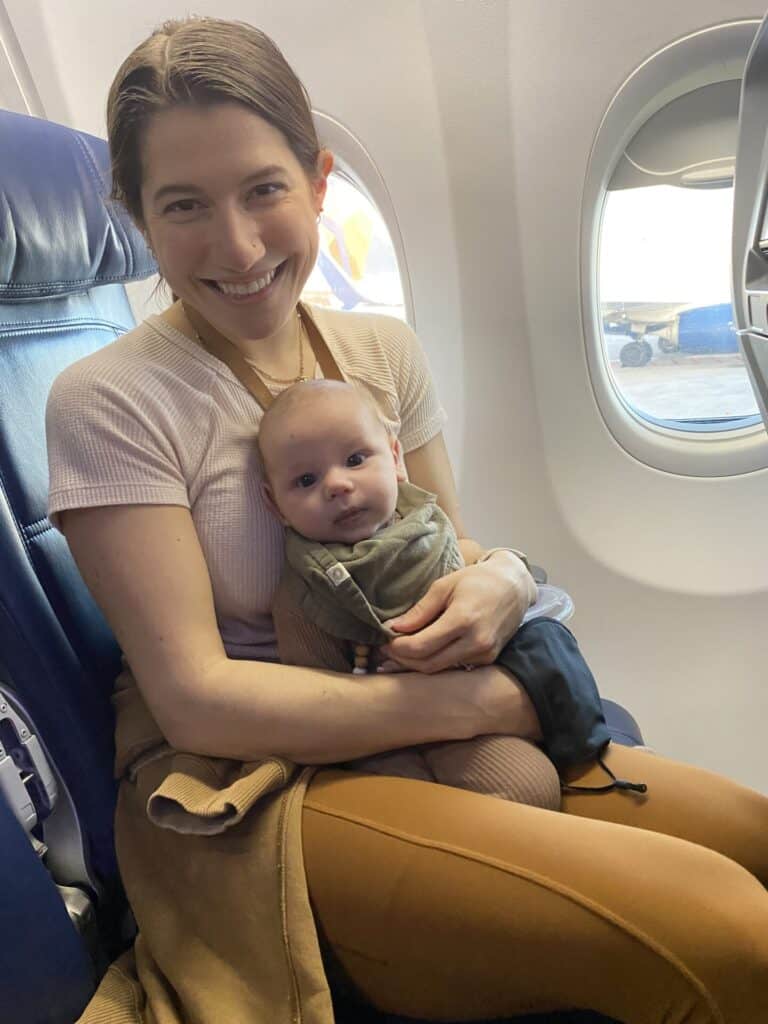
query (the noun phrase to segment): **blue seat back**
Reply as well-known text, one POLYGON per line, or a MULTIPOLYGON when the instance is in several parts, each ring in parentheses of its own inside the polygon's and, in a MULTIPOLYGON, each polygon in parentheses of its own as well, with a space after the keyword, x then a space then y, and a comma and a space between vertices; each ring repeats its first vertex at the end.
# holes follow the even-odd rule
POLYGON ((156 269, 142 238, 123 213, 109 204, 109 158, 104 141, 42 120, 0 111, 0 382, 0 671, 26 708, 71 793, 86 835, 93 869, 104 880, 116 875, 112 836, 114 799, 111 685, 119 669, 120 652, 111 633, 81 579, 63 537, 53 529, 46 516, 48 479, 44 423, 45 401, 54 378, 65 366, 110 342, 135 324, 123 283, 150 276, 156 269))

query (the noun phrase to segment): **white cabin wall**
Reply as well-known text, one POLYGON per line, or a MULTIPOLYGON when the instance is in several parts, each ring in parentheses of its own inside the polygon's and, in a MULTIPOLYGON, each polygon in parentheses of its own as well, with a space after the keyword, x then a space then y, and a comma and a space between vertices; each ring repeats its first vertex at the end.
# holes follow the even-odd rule
POLYGON ((426 0, 423 5, 443 126, 456 229, 461 290, 466 422, 461 493, 467 520, 482 541, 524 546, 576 600, 573 627, 605 694, 623 702, 640 720, 648 741, 663 753, 727 773, 761 789, 768 786, 761 727, 768 702, 763 687, 768 643, 761 625, 768 610, 766 531, 761 529, 768 503, 766 474, 714 481, 674 477, 643 466, 622 451, 607 432, 596 406, 587 369, 580 308, 579 245, 581 194, 592 140, 613 94, 630 72, 657 49, 689 31, 735 17, 761 16, 753 9, 735 11, 733 2, 689 3, 670 12, 660 1, 646 6, 640 19, 631 3, 579 2, 452 3, 426 0), (738 580, 732 573, 738 551, 738 580))
POLYGON ((523 258, 509 269, 523 281, 533 375, 546 466, 559 520, 556 535, 535 508, 526 508, 528 544, 576 598, 574 628, 605 692, 622 700, 639 717, 649 742, 664 753, 729 773, 761 789, 768 788, 763 735, 766 708, 768 565, 768 475, 765 471, 738 477, 705 480, 671 475, 642 465, 622 450, 606 430, 591 392, 581 325, 579 263, 581 196, 591 146, 604 111, 626 76, 655 51, 691 31, 732 19, 763 16, 761 5, 723 0, 685 0, 674 5, 658 0, 638 6, 630 0, 547 0, 517 0, 510 23, 510 103, 515 151, 515 193, 523 258))
MULTIPOLYGON (((603 113, 626 76, 654 51, 688 32, 729 19, 763 16, 760 6, 745 0, 645 0, 486 0, 253 0, 249 2, 197 3, 196 11, 249 20, 274 36, 307 84, 315 106, 342 121, 367 147, 389 187, 405 244, 413 290, 416 321, 451 420, 447 433, 468 524, 482 542, 520 545, 575 597, 577 612, 572 624, 605 694, 621 701, 638 717, 649 743, 663 753, 719 770, 768 790, 762 723, 767 719, 768 577, 766 473, 712 481, 670 476, 639 464, 615 444, 600 418, 587 372, 580 308, 579 233, 581 194, 591 145, 603 113)), ((86 0, 4 0, 48 117, 104 135, 104 102, 110 79, 129 49, 163 18, 186 13, 186 5, 168 0, 91 6, 86 0)))
MULTIPOLYGON (((507 88, 510 55, 508 27, 511 5, 504 3, 446 3, 442 0, 423 0, 424 18, 438 100, 454 216, 459 272, 463 346, 462 386, 465 417, 459 485, 465 519, 474 536, 491 546, 509 544, 524 548, 531 536, 526 527, 529 508, 541 509, 546 517, 552 504, 548 480, 542 471, 543 453, 533 394, 522 276, 514 268, 520 265, 518 212, 513 191, 514 160, 507 88)), ((536 546, 529 549, 539 562, 550 562, 551 547, 536 546)), ((555 532, 557 519, 553 517, 547 535, 555 532)))

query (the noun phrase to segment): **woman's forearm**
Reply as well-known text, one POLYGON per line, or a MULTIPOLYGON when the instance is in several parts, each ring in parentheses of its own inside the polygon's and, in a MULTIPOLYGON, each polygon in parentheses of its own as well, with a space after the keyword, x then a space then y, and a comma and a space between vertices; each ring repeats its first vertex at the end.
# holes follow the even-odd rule
POLYGON ((494 665, 468 673, 459 669, 431 676, 409 673, 356 676, 262 662, 225 660, 185 694, 173 736, 167 736, 173 746, 198 753, 249 761, 274 753, 304 764, 333 763, 418 743, 469 738, 478 734, 505 733, 532 739, 540 738, 539 723, 529 699, 515 679, 494 665))

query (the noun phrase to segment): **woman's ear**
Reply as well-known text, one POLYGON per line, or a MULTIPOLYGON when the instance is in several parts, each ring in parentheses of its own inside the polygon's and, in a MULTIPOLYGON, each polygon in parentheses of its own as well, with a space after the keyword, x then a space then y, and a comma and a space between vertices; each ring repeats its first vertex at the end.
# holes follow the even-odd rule
POLYGON ((391 448, 396 468, 396 477, 399 482, 407 482, 407 475, 401 445, 398 438, 391 438, 391 448))
POLYGON ((263 480, 261 484, 262 493, 265 503, 271 512, 283 525, 287 525, 287 521, 281 512, 276 502, 270 485, 267 481, 263 480))
POLYGON ((334 161, 332 153, 326 149, 321 149, 318 155, 316 165, 316 173, 312 183, 313 194, 315 205, 315 209, 318 214, 321 212, 327 189, 328 178, 333 169, 334 161))

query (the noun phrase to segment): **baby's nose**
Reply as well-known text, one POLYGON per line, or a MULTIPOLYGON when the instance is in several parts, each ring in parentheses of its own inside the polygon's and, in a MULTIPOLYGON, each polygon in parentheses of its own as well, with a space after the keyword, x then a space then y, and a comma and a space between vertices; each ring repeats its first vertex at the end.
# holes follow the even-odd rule
POLYGON ((349 493, 353 486, 349 474, 340 469, 331 471, 326 475, 325 486, 328 497, 332 498, 344 493, 349 493))

